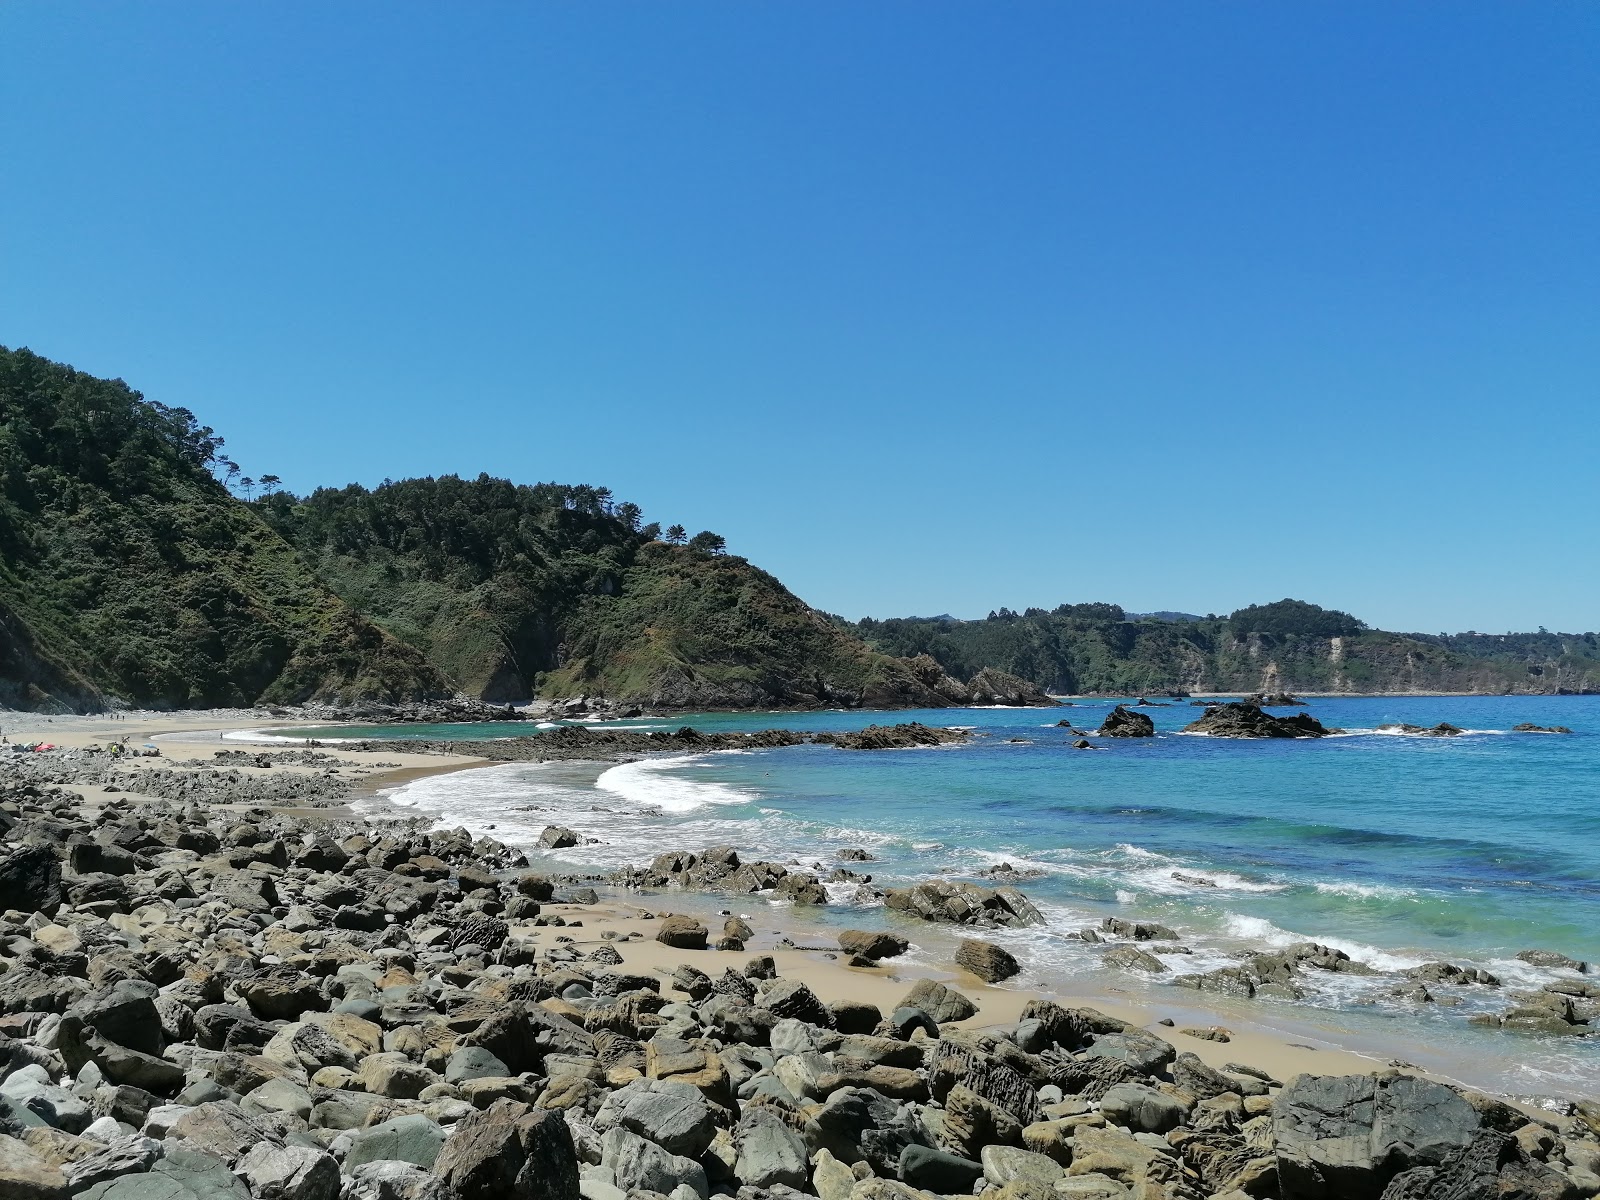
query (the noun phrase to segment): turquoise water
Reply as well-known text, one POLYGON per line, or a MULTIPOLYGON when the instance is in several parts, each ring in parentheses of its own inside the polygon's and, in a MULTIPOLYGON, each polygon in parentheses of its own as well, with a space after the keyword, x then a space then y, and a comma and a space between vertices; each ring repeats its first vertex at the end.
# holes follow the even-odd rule
MULTIPOLYGON (((957 748, 855 754, 821 746, 655 759, 605 768, 520 764, 419 780, 399 800, 522 841, 557 818, 601 843, 560 853, 565 863, 595 868, 645 862, 661 849, 731 843, 747 854, 831 865, 839 848, 861 845, 878 858, 869 868, 879 882, 974 873, 1004 861, 1031 875, 1019 885, 1047 913, 1049 928, 1011 934, 1040 980, 1064 984, 1078 979, 1149 992, 1163 986, 1099 964, 1102 949, 1061 936, 1108 915, 1154 919, 1176 927, 1192 954, 1163 956, 1173 975, 1227 964, 1236 953, 1310 939, 1333 945, 1390 974, 1373 978, 1318 975, 1316 993, 1293 1008, 1316 1012, 1366 1046, 1381 1033, 1447 1050, 1460 1075, 1491 1061, 1500 1090, 1596 1094, 1600 1044, 1468 1029, 1465 1014, 1505 1007, 1505 995, 1461 988, 1462 1006, 1444 1011, 1391 996, 1396 971, 1434 958, 1483 965, 1514 986, 1535 986, 1562 974, 1519 963, 1514 952, 1535 947, 1600 961, 1600 697, 1406 697, 1315 700, 1308 711, 1350 734, 1317 741, 1237 741, 1180 735, 1199 710, 1184 702, 1148 709, 1161 736, 1141 741, 1104 740, 1099 751, 1072 750, 1059 718, 1092 730, 1111 702, 1048 710, 711 714, 633 727, 836 729, 904 719, 971 726, 983 737, 957 748), (1380 723, 1442 721, 1472 731, 1454 739, 1373 734, 1380 723), (1523 721, 1571 726, 1572 736, 1512 734, 1523 721)), ((821 920, 861 924, 848 886, 834 886, 838 909, 821 920)), ((469 727, 463 736, 524 735, 528 726, 469 727)), ((400 736, 448 736, 462 727, 412 727, 400 736)))

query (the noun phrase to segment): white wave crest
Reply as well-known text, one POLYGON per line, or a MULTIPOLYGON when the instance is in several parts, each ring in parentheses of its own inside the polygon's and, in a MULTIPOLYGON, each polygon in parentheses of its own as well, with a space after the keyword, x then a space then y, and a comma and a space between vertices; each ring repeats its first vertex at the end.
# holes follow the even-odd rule
POLYGON ((758 799, 755 795, 733 786, 717 782, 686 779, 673 773, 695 764, 696 755, 684 758, 645 760, 620 764, 604 771, 595 782, 595 787, 623 798, 636 805, 653 807, 665 812, 683 813, 708 805, 732 805, 748 803, 758 799))
POLYGON ((1367 964, 1381 971, 1396 972, 1420 965, 1430 960, 1424 956, 1391 953, 1370 945, 1338 937, 1302 935, 1282 928, 1263 918, 1229 913, 1226 920, 1227 931, 1237 937, 1279 949, 1300 943, 1312 942, 1342 951, 1353 959, 1367 964))
POLYGON ((1362 899, 1396 899, 1414 896, 1415 892, 1411 889, 1386 885, 1366 884, 1344 881, 1319 881, 1313 884, 1316 891, 1323 894, 1344 896, 1362 899))

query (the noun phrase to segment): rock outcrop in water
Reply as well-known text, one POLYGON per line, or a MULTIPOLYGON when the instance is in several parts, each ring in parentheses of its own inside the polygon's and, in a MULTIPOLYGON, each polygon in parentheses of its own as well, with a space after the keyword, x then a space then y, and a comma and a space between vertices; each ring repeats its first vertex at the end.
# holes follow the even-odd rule
POLYGON ((1407 723, 1391 723, 1378 726, 1376 732, 1419 737, 1450 737, 1462 735, 1466 730, 1448 723, 1441 723, 1432 727, 1425 727, 1407 723))
POLYGON ((1343 731, 1325 727, 1316 719, 1303 712, 1281 717, 1266 713, 1255 703, 1242 702, 1218 705, 1208 708, 1203 716, 1186 726, 1182 732, 1227 738, 1318 738, 1343 731))
POLYGON ((1153 737, 1155 732, 1154 721, 1147 715, 1119 703, 1106 717, 1097 732, 1098 737, 1133 738, 1153 737))
POLYGON ((968 741, 971 735, 967 730, 929 727, 917 722, 890 726, 873 725, 859 731, 817 734, 811 740, 849 750, 868 750, 901 749, 949 745, 968 741))
POLYGON ((891 888, 884 891, 883 902, 888 909, 933 922, 962 925, 1019 927, 1044 924, 1043 918, 1035 906, 1018 890, 1007 887, 989 889, 973 883, 931 879, 909 888, 891 888))
POLYGON ((1572 730, 1565 726, 1542 726, 1531 723, 1520 723, 1513 726, 1513 732, 1524 733, 1563 734, 1571 734, 1572 730))

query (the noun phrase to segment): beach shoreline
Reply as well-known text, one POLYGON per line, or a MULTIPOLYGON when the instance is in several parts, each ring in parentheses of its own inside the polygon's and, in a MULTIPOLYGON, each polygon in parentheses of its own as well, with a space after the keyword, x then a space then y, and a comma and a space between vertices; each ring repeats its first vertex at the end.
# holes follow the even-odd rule
MULTIPOLYGON (((1340 1046, 1338 1030, 1318 1031, 1315 1012, 1298 1010, 1278 1022, 1293 1025, 1297 1033, 1273 1027, 1271 1016, 1250 1012, 1250 1005, 1192 991, 1152 997, 1131 995, 1114 986, 1054 988, 1046 981, 1027 987, 989 987, 961 974, 952 964, 957 939, 983 932, 928 925, 916 939, 933 952, 917 964, 889 965, 877 973, 847 966, 827 948, 779 950, 783 938, 804 945, 828 934, 808 925, 804 909, 773 905, 762 899, 709 892, 634 892, 574 874, 571 882, 597 887, 605 910, 619 921, 630 910, 674 909, 712 920, 725 911, 744 912, 762 928, 756 947, 791 956, 827 999, 883 998, 886 988, 923 975, 981 988, 980 1011, 999 1015, 1020 1010, 1031 998, 1094 1005, 1142 1027, 1159 1030, 1162 1020, 1199 1028, 1226 1027, 1232 1042, 1214 1043, 1176 1035, 1203 1059, 1249 1050, 1251 1061, 1274 1073, 1369 1071, 1399 1060, 1420 1075, 1431 1073, 1411 1066, 1404 1042, 1392 1058, 1377 1049, 1340 1046)), ((266 758, 300 748, 286 742, 251 742, 246 735, 284 728, 305 728, 241 709, 190 713, 136 713, 120 718, 5 714, 7 736, 37 737, 72 750, 105 745, 125 736, 134 749, 152 741, 162 757, 124 760, 120 765, 133 772, 158 767, 199 770, 220 751, 261 751, 266 758)), ((319 742, 314 751, 340 764, 335 770, 352 784, 343 803, 276 807, 278 815, 313 820, 379 824, 390 819, 438 825, 437 819, 393 801, 393 795, 415 781, 449 773, 506 765, 501 761, 437 752, 408 752, 403 741, 372 748, 319 742)), ((325 774, 329 768, 275 761, 267 767, 231 761, 227 767, 247 778, 325 774)), ((67 785, 89 803, 104 803, 105 791, 91 783, 67 785)), ((668 965, 660 951, 646 949, 642 954, 653 970, 668 965)), ((127 785, 121 795, 135 802, 159 802, 127 785)), ((630 754, 592 762, 602 767, 640 757, 630 754)), ((1434 1071, 1430 1077, 1457 1083, 1448 1071, 1434 1071)))

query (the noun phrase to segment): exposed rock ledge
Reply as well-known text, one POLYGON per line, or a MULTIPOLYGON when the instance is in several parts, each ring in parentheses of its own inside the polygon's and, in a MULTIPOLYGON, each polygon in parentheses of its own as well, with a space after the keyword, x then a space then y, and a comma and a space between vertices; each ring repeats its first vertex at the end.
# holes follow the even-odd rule
POLYGON ((1303 712, 1280 717, 1266 713, 1255 703, 1242 702, 1217 705, 1207 709, 1204 715, 1184 728, 1183 732, 1230 738, 1317 738, 1344 731, 1323 726, 1321 722, 1303 712))

